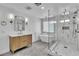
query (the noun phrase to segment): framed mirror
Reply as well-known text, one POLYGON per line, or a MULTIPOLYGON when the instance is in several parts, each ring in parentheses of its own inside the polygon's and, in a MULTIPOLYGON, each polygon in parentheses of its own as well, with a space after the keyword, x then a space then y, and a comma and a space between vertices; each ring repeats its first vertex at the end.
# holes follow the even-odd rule
POLYGON ((14 25, 14 30, 17 31, 25 31, 25 18, 21 16, 15 16, 14 25))
POLYGON ((1 25, 4 26, 8 25, 7 24, 7 22, 5 21, 1 21, 1 25))

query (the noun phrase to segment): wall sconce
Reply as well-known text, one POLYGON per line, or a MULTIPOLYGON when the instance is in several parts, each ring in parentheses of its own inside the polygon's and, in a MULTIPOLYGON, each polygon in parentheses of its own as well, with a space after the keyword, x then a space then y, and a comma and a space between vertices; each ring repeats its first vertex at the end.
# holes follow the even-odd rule
POLYGON ((14 14, 9 14, 8 17, 10 20, 11 25, 12 24, 14 19, 14 14))
POLYGON ((25 18, 25 23, 28 24, 28 18, 25 18))

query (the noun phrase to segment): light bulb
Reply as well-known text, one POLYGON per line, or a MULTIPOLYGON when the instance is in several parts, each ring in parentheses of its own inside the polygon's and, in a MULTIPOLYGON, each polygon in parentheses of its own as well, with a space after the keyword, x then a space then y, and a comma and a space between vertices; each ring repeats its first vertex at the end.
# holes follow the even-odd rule
POLYGON ((10 19, 14 19, 14 15, 13 14, 9 14, 8 17, 10 19))
POLYGON ((28 18, 25 18, 25 22, 28 22, 28 18))

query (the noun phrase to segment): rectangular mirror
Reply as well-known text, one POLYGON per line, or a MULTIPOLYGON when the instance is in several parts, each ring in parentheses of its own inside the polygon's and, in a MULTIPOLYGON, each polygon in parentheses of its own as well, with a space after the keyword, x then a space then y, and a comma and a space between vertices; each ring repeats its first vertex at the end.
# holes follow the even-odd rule
POLYGON ((24 17, 20 16, 16 16, 14 22, 14 31, 25 31, 25 21, 24 17))

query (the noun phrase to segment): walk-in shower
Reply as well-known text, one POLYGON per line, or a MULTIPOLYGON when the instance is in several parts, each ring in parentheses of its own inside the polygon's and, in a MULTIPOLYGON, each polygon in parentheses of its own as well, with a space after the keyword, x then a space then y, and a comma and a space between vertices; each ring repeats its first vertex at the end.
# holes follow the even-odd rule
POLYGON ((78 9, 75 10, 77 11, 71 12, 70 11, 68 12, 67 13, 66 9, 64 9, 65 11, 64 10, 63 15, 61 14, 59 14, 55 16, 51 17, 49 15, 50 15, 50 11, 51 11, 49 8, 48 12, 48 31, 54 31, 52 32, 48 32, 48 42, 49 40, 48 49, 48 54, 54 56, 68 56, 72 55, 70 56, 75 55, 73 56, 78 55, 79 55, 79 23, 78 16, 79 12, 78 14, 78 9), (49 37, 52 35, 52 38, 49 37))

